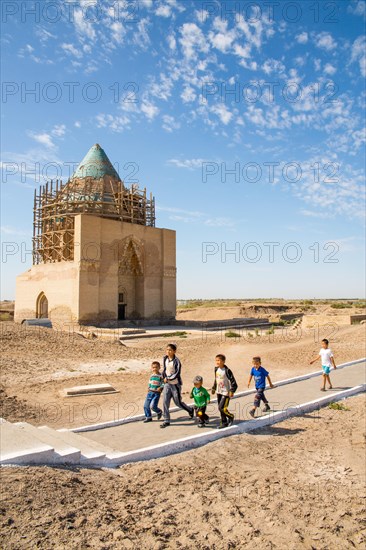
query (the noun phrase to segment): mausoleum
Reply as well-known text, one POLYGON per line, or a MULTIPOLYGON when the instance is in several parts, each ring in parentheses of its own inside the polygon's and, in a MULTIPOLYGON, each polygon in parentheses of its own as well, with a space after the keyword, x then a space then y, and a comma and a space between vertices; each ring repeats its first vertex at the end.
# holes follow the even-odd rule
POLYGON ((15 321, 20 322, 29 318, 49 318, 53 322, 70 322, 88 324, 129 319, 153 320, 176 318, 176 244, 175 231, 155 227, 155 198, 135 185, 127 189, 101 146, 96 144, 89 151, 67 183, 52 181, 41 187, 34 197, 33 250, 33 267, 17 277, 16 286, 15 321))

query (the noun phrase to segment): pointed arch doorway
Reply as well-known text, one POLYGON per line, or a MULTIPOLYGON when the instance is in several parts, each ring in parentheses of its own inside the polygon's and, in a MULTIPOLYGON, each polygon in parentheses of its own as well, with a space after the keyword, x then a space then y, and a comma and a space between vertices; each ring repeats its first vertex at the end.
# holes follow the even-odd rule
POLYGON ((36 307, 36 317, 39 318, 48 318, 48 300, 46 296, 42 291, 37 298, 36 307))
POLYGON ((129 236, 123 241, 120 249, 118 275, 118 320, 131 319, 137 319, 142 317, 143 299, 143 276, 144 272, 143 265, 143 244, 133 236, 129 236))

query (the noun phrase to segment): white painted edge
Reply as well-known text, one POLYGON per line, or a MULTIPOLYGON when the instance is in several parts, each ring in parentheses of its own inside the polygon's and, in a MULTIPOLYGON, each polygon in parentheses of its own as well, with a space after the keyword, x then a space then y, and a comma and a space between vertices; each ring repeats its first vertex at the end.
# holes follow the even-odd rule
MULTIPOLYGON (((268 415, 251 420, 243 421, 231 427, 186 437, 181 439, 163 443, 157 445, 123 453, 118 452, 98 457, 81 457, 79 466, 100 467, 115 467, 134 462, 156 459, 196 448, 222 438, 251 432, 283 421, 290 418, 307 412, 311 412, 332 402, 339 401, 366 391, 366 383, 361 385, 302 404, 290 407, 285 410, 271 413, 268 415)), ((27 454, 22 457, 18 454, 14 461, 10 455, 3 459, 2 465, 6 466, 15 465, 47 464, 55 465, 54 449, 50 448, 48 452, 27 454)))
MULTIPOLYGON (((126 423, 139 422, 145 418, 145 414, 136 415, 105 422, 68 429, 67 430, 75 433, 80 432, 95 431, 101 429, 122 425, 126 423)), ((292 383, 312 378, 321 375, 323 370, 313 372, 283 380, 275 383, 274 386, 278 387, 292 383)), ((365 362, 366 358, 359 359, 344 363, 337 366, 337 369, 341 369, 356 364, 365 362)), ((255 389, 253 390, 249 390, 236 393, 232 399, 236 399, 248 395, 255 393, 255 389)), ((180 410, 179 407, 173 407, 169 409, 171 413, 180 410)), ((212 399, 209 403, 215 403, 218 399, 212 399)))
POLYGON ((107 456, 104 464, 99 462, 93 466, 117 467, 129 463, 161 458, 196 448, 222 438, 245 433, 249 433, 258 429, 278 423, 298 415, 318 409, 332 402, 339 401, 366 391, 366 383, 352 388, 302 404, 294 406, 282 411, 275 412, 257 419, 244 421, 230 427, 184 438, 124 453, 122 457, 117 457, 109 461, 107 456))

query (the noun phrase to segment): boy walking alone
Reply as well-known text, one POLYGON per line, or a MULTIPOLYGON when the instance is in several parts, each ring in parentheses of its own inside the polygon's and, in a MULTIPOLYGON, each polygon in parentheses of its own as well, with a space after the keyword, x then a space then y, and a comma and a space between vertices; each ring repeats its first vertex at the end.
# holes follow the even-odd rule
POLYGON ((234 376, 232 372, 225 364, 226 357, 221 354, 216 355, 215 380, 211 391, 213 395, 217 392, 217 396, 218 406, 221 417, 221 422, 219 429, 227 427, 232 425, 234 420, 234 415, 228 411, 228 407, 230 400, 233 396, 237 388, 237 384, 234 376))
POLYGON ((323 339, 321 343, 322 348, 321 348, 317 357, 310 362, 312 365, 320 356, 321 360, 322 367, 323 373, 323 384, 320 390, 325 391, 326 382, 328 382, 329 389, 332 389, 332 386, 330 378, 330 374, 331 366, 336 370, 336 367, 332 350, 328 347, 330 342, 326 339, 323 339))
POLYGON ((253 409, 248 413, 254 418, 256 409, 260 406, 261 400, 265 405, 263 411, 266 412, 270 410, 270 405, 269 407, 268 401, 264 393, 266 385, 266 379, 267 377, 270 387, 272 388, 274 387, 271 380, 269 376, 269 372, 264 369, 261 365, 261 358, 257 356, 253 358, 252 363, 253 365, 248 382, 248 387, 249 389, 253 376, 255 380, 256 395, 255 393, 254 404, 253 409))
POLYGON ((158 405, 161 393, 164 385, 162 376, 160 373, 160 362, 154 361, 151 366, 152 373, 149 380, 148 387, 148 391, 144 405, 144 409, 145 417, 144 423, 152 422, 152 417, 151 410, 157 413, 157 419, 160 420, 162 416, 162 412, 158 405))

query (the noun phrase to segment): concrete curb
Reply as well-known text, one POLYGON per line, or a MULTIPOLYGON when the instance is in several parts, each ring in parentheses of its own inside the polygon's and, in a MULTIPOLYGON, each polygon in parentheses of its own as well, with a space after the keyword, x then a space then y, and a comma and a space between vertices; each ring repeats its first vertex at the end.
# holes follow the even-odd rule
POLYGON ((289 408, 284 411, 275 412, 267 416, 252 420, 242 422, 233 426, 212 432, 188 437, 173 441, 128 452, 124 454, 118 464, 114 462, 113 467, 119 466, 133 462, 162 458, 174 454, 197 448, 222 438, 245 433, 249 433, 258 429, 278 423, 295 416, 316 410, 332 402, 339 401, 366 391, 366 383, 352 388, 338 393, 338 394, 325 397, 289 408))
MULTIPOLYGON (((73 428, 71 428, 67 431, 78 433, 79 432, 95 431, 101 429, 117 426, 133 422, 141 422, 145 417, 144 413, 137 415, 105 422, 73 428)), ((275 383, 275 387, 279 387, 285 385, 319 376, 322 374, 322 370, 321 370, 283 380, 275 383)), ((338 365, 336 369, 341 369, 356 364, 365 362, 366 358, 360 358, 362 359, 355 360, 338 365)), ((247 390, 235 394, 232 400, 255 393, 255 390, 247 390)), ((180 410, 178 406, 170 408, 170 412, 175 412, 180 410)), ((212 399, 210 403, 216 403, 218 399, 212 399)), ((269 387, 267 391, 271 391, 269 387)))

